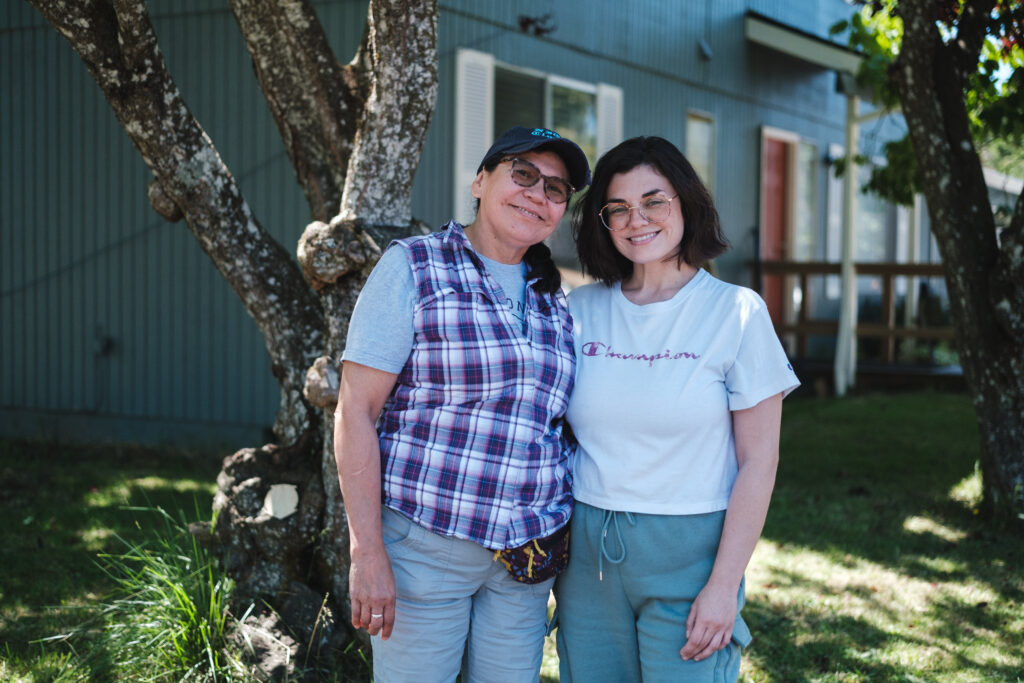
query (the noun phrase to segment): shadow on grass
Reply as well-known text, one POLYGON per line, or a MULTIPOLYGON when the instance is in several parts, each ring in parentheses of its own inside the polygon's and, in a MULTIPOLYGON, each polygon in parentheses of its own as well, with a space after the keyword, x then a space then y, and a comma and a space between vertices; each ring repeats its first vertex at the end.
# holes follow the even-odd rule
POLYGON ((771 680, 786 681, 820 680, 823 675, 839 671, 849 674, 858 674, 868 681, 905 680, 903 667, 857 657, 856 653, 882 647, 891 636, 881 630, 852 617, 839 615, 822 619, 815 615, 778 609, 767 603, 753 602, 744 607, 744 616, 755 633, 776 633, 783 637, 756 640, 757 646, 744 655, 756 663, 761 670, 771 671, 771 680))
POLYGON ((954 552, 961 546, 981 546, 1007 561, 1020 558, 1020 543, 999 548, 1007 530, 993 529, 977 516, 968 501, 954 500, 950 494, 956 485, 973 475, 978 455, 978 433, 967 397, 956 394, 933 394, 923 403, 920 396, 878 396, 826 401, 798 400, 786 406, 778 480, 765 530, 765 538, 812 547, 834 544, 857 556, 881 562, 897 561, 904 552, 954 552), (926 533, 910 533, 905 529, 908 518, 922 515, 948 529, 954 541, 926 533))
POLYGON ((779 549, 767 562, 768 585, 751 590, 744 613, 756 635, 749 655, 758 673, 772 680, 837 680, 847 675, 859 680, 908 680, 909 670, 958 672, 952 680, 1020 680, 1020 662, 1024 662, 1024 639, 1018 615, 1024 602, 1024 544, 1018 531, 990 526, 975 513, 976 501, 960 487, 974 475, 979 441, 968 397, 951 393, 930 395, 855 397, 843 400, 788 400, 784 412, 779 475, 763 537, 779 549), (924 660, 897 666, 901 656, 924 660), (818 565, 814 569, 802 568, 798 562, 818 565))
MULTIPOLYGON (((97 553, 121 551, 123 547, 117 536, 141 541, 151 520, 146 515, 124 508, 161 506, 175 514, 180 510, 209 518, 215 479, 224 453, 197 452, 123 445, 70 446, 29 442, 0 442, 0 518, 7 520, 0 531, 0 640, 7 644, 7 656, 33 658, 48 667, 59 668, 67 664, 58 656, 40 659, 41 644, 32 642, 66 633, 84 623, 99 630, 97 603, 112 587, 97 564, 97 553)), ((60 641, 51 639, 45 649, 51 653, 60 641)))
POLYGON ((771 672, 770 680, 785 681, 830 680, 897 681, 922 680, 909 674, 906 662, 885 662, 875 655, 877 651, 900 645, 944 659, 943 670, 958 672, 956 677, 941 676, 924 680, 988 680, 1019 681, 1021 673, 1018 665, 994 663, 962 653, 956 645, 958 633, 938 644, 929 633, 894 633, 847 615, 822 616, 814 611, 791 610, 763 601, 755 601, 744 607, 744 616, 756 634, 774 633, 780 637, 758 638, 756 647, 744 654, 762 671, 771 672))

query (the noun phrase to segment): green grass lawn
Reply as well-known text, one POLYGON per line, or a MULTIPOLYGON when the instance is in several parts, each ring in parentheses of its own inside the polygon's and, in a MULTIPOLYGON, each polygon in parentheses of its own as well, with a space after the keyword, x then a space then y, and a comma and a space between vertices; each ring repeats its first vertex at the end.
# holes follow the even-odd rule
MULTIPOLYGON (((921 393, 836 399, 788 399, 785 404, 779 477, 765 532, 748 572, 745 616, 756 638, 745 654, 742 675, 748 681, 1024 681, 1024 541, 1019 532, 992 528, 975 513, 981 486, 975 470, 979 442, 969 402, 965 395, 921 393)), ((90 634, 61 638, 86 622, 102 627, 100 610, 113 585, 96 564, 98 554, 123 549, 116 537, 142 539, 148 519, 125 506, 159 506, 195 517, 195 504, 207 516, 221 454, 114 446, 75 447, 0 442, 0 600, 0 681, 88 680, 97 676, 93 663, 83 664, 90 634)), ((542 673, 545 681, 557 680, 557 662, 550 647, 542 673)))
POLYGON ((993 529, 975 514, 981 488, 975 467, 978 451, 977 430, 966 395, 920 394, 848 398, 844 400, 796 400, 785 404, 779 477, 765 531, 748 571, 748 604, 744 613, 756 637, 742 668, 747 679, 755 681, 1024 681, 1024 540, 1017 531, 993 529))
POLYGON ((147 525, 160 523, 159 518, 125 508, 159 506, 176 512, 180 509, 196 520, 196 504, 208 520, 221 454, 115 445, 70 447, 43 443, 0 442, 0 549, 0 680, 48 681, 59 680, 93 680, 96 667, 103 667, 103 653, 90 648, 90 632, 71 638, 65 636, 84 624, 94 631, 103 627, 101 609, 114 584, 100 567, 99 553, 122 552, 126 547, 117 537, 133 543, 147 536, 147 525), (81 664, 87 654, 91 664, 81 664))

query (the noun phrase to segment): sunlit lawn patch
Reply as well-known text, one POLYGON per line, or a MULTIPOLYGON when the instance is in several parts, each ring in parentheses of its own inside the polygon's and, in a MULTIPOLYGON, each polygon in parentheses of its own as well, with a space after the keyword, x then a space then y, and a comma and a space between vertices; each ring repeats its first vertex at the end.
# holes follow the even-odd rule
POLYGON ((791 401, 785 408, 781 471, 765 533, 748 570, 748 605, 744 612, 756 636, 742 669, 748 680, 876 681, 881 680, 961 681, 1019 681, 1024 671, 1024 577, 1024 542, 1016 531, 990 528, 974 513, 982 489, 975 467, 979 442, 966 396, 925 394, 822 401, 791 401))

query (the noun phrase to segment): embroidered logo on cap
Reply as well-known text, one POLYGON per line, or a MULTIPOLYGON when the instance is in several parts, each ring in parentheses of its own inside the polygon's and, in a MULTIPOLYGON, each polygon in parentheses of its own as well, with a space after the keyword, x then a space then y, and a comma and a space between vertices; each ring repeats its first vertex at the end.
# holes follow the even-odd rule
POLYGON ((531 135, 545 137, 555 139, 560 139, 561 136, 553 131, 547 129, 541 128, 536 128, 531 131, 531 135))

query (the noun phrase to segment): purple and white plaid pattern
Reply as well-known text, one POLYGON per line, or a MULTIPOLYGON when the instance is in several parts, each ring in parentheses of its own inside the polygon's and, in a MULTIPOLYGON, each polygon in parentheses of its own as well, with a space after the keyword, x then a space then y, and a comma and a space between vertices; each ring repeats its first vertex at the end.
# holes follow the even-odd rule
POLYGON ((542 294, 527 286, 527 325, 513 318, 458 223, 452 221, 440 232, 394 243, 410 252, 419 299, 414 314, 414 347, 379 420, 385 504, 439 534, 471 540, 493 550, 515 547, 554 532, 568 521, 572 503, 567 454, 561 424, 574 381, 575 365, 570 319, 562 292, 542 294))

